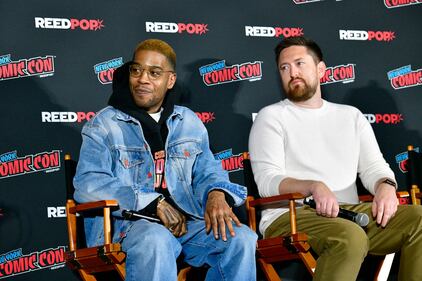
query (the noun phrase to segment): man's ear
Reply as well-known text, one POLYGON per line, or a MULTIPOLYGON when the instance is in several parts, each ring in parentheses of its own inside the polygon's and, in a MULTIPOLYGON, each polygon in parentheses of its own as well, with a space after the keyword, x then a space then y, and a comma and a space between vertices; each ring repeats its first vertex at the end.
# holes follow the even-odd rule
POLYGON ((176 73, 171 73, 168 80, 167 85, 167 89, 172 89, 177 79, 177 77, 176 73))
POLYGON ((324 61, 320 61, 317 65, 319 79, 322 79, 320 78, 324 77, 326 69, 326 66, 324 61))

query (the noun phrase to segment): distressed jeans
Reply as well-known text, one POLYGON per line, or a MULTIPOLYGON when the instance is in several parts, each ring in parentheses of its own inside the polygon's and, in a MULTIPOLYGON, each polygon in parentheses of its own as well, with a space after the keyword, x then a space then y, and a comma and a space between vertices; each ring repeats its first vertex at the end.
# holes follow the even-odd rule
POLYGON ((188 233, 181 237, 177 238, 162 225, 144 220, 139 220, 134 223, 121 242, 123 249, 126 253, 126 281, 144 280, 149 281, 177 281, 177 267, 176 258, 183 252, 184 261, 193 266, 198 267, 207 264, 209 268, 206 276, 206 281, 229 280, 243 281, 256 280, 255 254, 257 235, 246 226, 233 226, 236 234, 233 238, 229 234, 226 242, 221 239, 216 240, 211 232, 206 234, 204 220, 191 220, 187 222, 188 233))

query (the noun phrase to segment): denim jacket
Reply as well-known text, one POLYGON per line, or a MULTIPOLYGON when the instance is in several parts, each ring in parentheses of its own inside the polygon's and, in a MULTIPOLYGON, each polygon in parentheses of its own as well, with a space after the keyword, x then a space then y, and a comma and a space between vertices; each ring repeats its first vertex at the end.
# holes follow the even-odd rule
MULTIPOLYGON (((146 143, 140 123, 134 118, 108 105, 83 127, 82 132, 83 141, 74 182, 75 190, 74 198, 79 203, 101 200, 108 200, 113 199, 119 201, 119 209, 113 211, 114 242, 125 236, 130 227, 131 223, 121 217, 121 211, 125 209, 136 210, 141 210, 160 195, 154 190, 154 161, 148 144, 146 143)), ((205 127, 194 112, 185 107, 175 106, 174 111, 166 121, 169 132, 165 145, 166 155, 165 176, 168 190, 174 202, 190 216, 197 219, 203 219, 204 212, 208 193, 214 189, 221 189, 228 193, 234 200, 236 206, 242 204, 246 197, 247 192, 245 187, 230 182, 226 171, 222 169, 221 163, 215 159, 209 147, 208 135, 205 127)), ((99 245, 103 240, 103 217, 85 217, 86 238, 88 246, 99 245)))

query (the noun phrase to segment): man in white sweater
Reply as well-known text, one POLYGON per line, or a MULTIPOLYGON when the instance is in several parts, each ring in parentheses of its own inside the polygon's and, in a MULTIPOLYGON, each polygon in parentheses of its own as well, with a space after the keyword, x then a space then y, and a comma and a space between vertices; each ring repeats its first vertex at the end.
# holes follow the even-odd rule
MULTIPOLYGON (((367 253, 381 255, 401 251, 399 276, 400 280, 422 280, 422 206, 399 206, 396 194, 396 182, 394 174, 382 156, 371 126, 359 110, 351 106, 335 104, 322 99, 320 83, 326 68, 321 51, 316 43, 304 37, 290 37, 279 43, 275 50, 277 64, 286 99, 261 109, 254 122, 249 139, 249 149, 254 176, 261 196, 265 197, 293 192, 299 192, 307 196, 312 196, 316 203, 316 208, 302 207, 297 211, 298 230, 308 234, 310 244, 318 256, 314 280, 356 280, 362 262, 367 253), (355 212, 367 213, 370 219, 367 227, 363 228, 353 222, 338 217, 339 206, 355 212), (365 187, 374 195, 373 203, 359 204, 356 185, 357 174, 365 187)), ((259 228, 266 238, 287 234, 290 230, 287 209, 280 208, 264 210, 259 228)))

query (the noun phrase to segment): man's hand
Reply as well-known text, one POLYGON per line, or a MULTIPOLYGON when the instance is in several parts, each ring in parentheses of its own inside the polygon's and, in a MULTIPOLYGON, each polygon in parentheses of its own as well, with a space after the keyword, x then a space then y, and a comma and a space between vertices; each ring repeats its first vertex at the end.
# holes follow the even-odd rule
POLYGON ((339 212, 339 205, 336 198, 334 194, 323 182, 315 181, 311 186, 310 190, 313 197, 316 203, 316 213, 321 216, 332 218, 337 217, 339 212))
POLYGON ((376 190, 372 205, 372 214, 375 219, 376 217, 376 222, 383 227, 385 227, 390 219, 394 216, 397 210, 398 200, 396 195, 396 191, 395 187, 386 183, 381 182, 376 189, 376 190))
POLYGON ((223 241, 227 241, 226 228, 226 224, 228 228, 231 236, 235 236, 235 232, 233 228, 232 222, 234 221, 237 226, 241 226, 240 222, 227 203, 225 199, 225 195, 222 191, 214 190, 216 191, 211 191, 208 195, 206 206, 205 215, 204 213, 206 228, 206 232, 209 233, 212 227, 212 229, 215 239, 219 239, 219 233, 221 233, 222 239, 223 241))
POLYGON ((293 178, 286 178, 279 184, 279 193, 282 194, 298 192, 306 196, 312 195, 315 201, 316 205, 316 214, 327 217, 337 217, 339 210, 339 206, 336 198, 333 192, 323 182, 314 180, 301 180, 293 178))
POLYGON ((157 215, 163 223, 166 228, 176 237, 179 237, 187 233, 186 219, 185 216, 164 200, 161 200, 157 205, 157 215))

